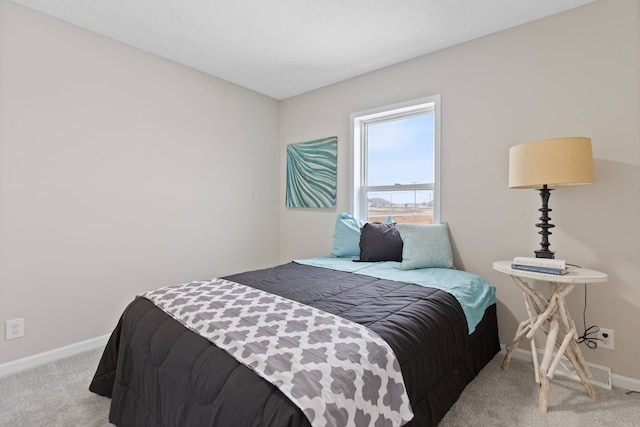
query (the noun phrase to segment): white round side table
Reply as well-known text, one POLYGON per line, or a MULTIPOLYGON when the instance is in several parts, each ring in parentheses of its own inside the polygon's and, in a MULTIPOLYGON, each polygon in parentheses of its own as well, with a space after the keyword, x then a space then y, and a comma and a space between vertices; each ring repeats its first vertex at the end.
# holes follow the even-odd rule
POLYGON ((507 369, 513 352, 524 337, 530 340, 535 372, 535 380, 540 386, 538 408, 539 412, 547 412, 547 407, 549 380, 553 377, 563 354, 571 361, 589 396, 594 400, 600 400, 590 382, 591 374, 578 345, 575 340, 578 338, 575 324, 568 311, 565 298, 577 284, 605 282, 609 277, 604 273, 588 269, 570 266, 567 274, 558 275, 526 271, 512 268, 512 261, 495 261, 492 269, 510 276, 523 292, 528 318, 520 322, 515 337, 509 346, 502 365, 503 369, 507 369), (538 364, 536 347, 534 336, 539 329, 547 335, 542 361, 538 364), (526 279, 548 282, 552 294, 549 298, 530 286, 526 279), (554 358, 553 352, 557 347, 557 352, 554 358))

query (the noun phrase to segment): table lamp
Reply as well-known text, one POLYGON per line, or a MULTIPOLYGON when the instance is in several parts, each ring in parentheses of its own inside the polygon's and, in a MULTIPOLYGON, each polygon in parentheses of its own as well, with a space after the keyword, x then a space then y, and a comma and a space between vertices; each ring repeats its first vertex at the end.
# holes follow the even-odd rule
POLYGON ((554 258, 554 252, 549 250, 549 229, 556 226, 549 223, 550 218, 548 204, 550 193, 555 187, 595 183, 594 165, 590 138, 582 137, 567 137, 530 142, 511 147, 509 151, 509 187, 517 189, 532 188, 539 190, 542 202, 540 222, 535 226, 542 229, 537 233, 542 236, 541 249, 534 252, 537 258, 554 258))

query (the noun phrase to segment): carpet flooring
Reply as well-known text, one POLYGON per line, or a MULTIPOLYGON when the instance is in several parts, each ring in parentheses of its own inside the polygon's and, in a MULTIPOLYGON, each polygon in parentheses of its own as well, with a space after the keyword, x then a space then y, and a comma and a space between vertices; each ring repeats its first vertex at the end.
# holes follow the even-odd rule
MULTIPOLYGON (((549 411, 543 414, 537 411, 538 388, 533 379, 533 364, 513 359, 509 370, 503 371, 500 367, 502 355, 498 354, 465 390, 460 398, 440 423, 440 427, 465 426, 506 426, 535 427, 539 426, 578 427, 601 426, 640 427, 640 394, 616 388, 609 390, 596 388, 601 402, 594 402, 589 399, 580 383, 560 377, 553 378, 550 386, 549 411)), ((0 426, 5 427, 88 427, 109 426, 108 419, 110 399, 98 396, 88 391, 88 385, 93 375, 101 354, 101 349, 96 349, 0 378, 0 426)))

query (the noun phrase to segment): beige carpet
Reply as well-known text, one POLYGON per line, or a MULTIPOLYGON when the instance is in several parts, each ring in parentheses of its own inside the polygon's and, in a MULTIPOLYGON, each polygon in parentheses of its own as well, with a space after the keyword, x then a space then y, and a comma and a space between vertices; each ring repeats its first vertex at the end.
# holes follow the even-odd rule
POLYGON ((500 353, 485 367, 474 381, 467 386, 460 398, 443 419, 440 426, 479 426, 576 427, 599 426, 640 427, 640 394, 617 388, 610 390, 594 387, 601 401, 595 403, 587 395, 581 383, 570 379, 557 376, 550 382, 548 413, 538 413, 537 408, 539 386, 534 381, 533 364, 513 359, 507 372, 500 368, 504 354, 500 353))
MULTIPOLYGON (((533 368, 531 364, 514 359, 508 372, 500 369, 501 355, 498 355, 465 390, 462 396, 442 421, 441 426, 556 426, 560 427, 613 426, 640 426, 640 394, 626 394, 625 390, 617 389, 611 391, 595 388, 602 401, 596 403, 590 400, 579 383, 557 377, 551 383, 548 412, 544 415, 537 412, 537 387, 533 379, 533 368)), ((100 350, 94 350, 40 366, 33 369, 0 378, 0 427, 39 427, 108 426, 109 399, 98 396, 88 391, 88 386, 100 356, 100 350)))
POLYGON ((94 373, 103 349, 95 349, 11 375, 0 378, 0 426, 5 427, 77 427, 109 426, 108 417, 110 399, 96 395, 88 391, 88 385, 94 373))

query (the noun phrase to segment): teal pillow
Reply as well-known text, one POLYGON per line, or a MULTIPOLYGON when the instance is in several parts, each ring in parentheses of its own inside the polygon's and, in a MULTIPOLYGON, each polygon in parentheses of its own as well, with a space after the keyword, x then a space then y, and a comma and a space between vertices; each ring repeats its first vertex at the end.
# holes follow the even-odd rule
POLYGON ((448 226, 445 222, 441 224, 429 225, 397 224, 396 227, 403 241, 402 261, 400 268, 403 270, 409 270, 423 268, 453 268, 453 258, 451 246, 449 238, 448 226))
POLYGON ((340 213, 336 220, 331 255, 338 257, 343 257, 360 256, 360 250, 359 243, 360 241, 360 230, 365 223, 366 222, 345 213, 340 213))

